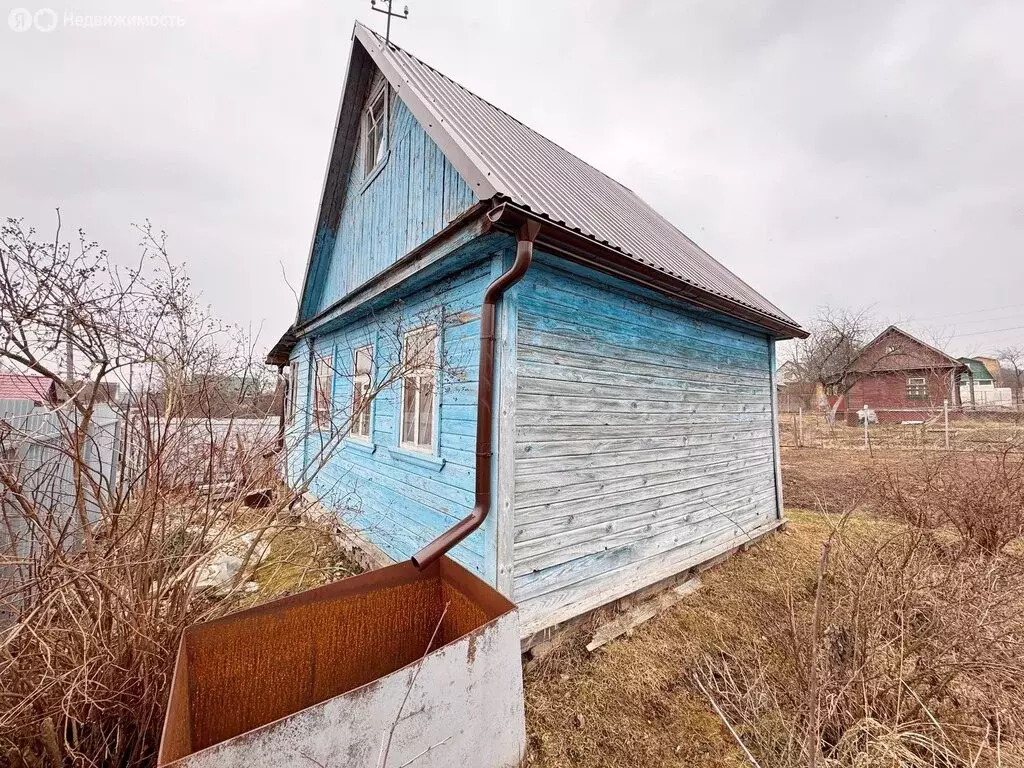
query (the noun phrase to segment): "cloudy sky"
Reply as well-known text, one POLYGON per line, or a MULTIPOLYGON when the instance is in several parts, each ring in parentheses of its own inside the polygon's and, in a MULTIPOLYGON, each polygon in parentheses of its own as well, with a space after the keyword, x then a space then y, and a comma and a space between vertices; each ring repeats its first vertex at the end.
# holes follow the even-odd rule
MULTIPOLYGON (((394 24, 394 41, 632 188, 722 262, 803 323, 812 320, 819 306, 873 307, 878 318, 942 340, 956 354, 983 353, 1024 339, 1024 45, 1024 2, 866 1, 543 2, 483 3, 476 0, 410 0, 411 19, 394 24)), ((224 319, 258 328, 269 345, 294 318, 294 300, 285 280, 301 285, 355 18, 381 28, 367 0, 15 0, 0 0, 0 216, 19 216, 46 232, 59 205, 69 225, 84 228, 122 261, 138 253, 131 223, 149 219, 169 232, 172 256, 186 262, 204 298, 224 319), (72 24, 72 17, 105 14, 165 15, 169 25, 150 28, 89 28, 72 24), (20 8, 56 29, 15 31, 20 8)))

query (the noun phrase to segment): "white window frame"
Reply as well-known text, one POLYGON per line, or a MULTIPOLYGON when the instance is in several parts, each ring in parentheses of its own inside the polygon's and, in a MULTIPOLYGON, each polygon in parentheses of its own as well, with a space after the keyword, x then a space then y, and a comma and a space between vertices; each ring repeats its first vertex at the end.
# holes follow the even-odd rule
POLYGON ((287 420, 289 424, 293 424, 296 420, 298 399, 297 394, 299 370, 299 365, 297 361, 292 361, 289 366, 289 376, 287 384, 288 403, 287 406, 287 420))
POLYGON ((929 397, 927 377, 907 377, 907 399, 926 399, 929 397))
POLYGON ((437 360, 440 340, 437 325, 427 325, 407 332, 403 338, 402 353, 402 372, 399 405, 398 435, 400 448, 407 450, 430 454, 434 454, 438 431, 438 408, 439 388, 437 384, 437 360), (429 380, 433 389, 433 400, 429 410, 430 426, 430 442, 423 442, 420 438, 421 399, 417 393, 414 403, 413 426, 414 436, 412 441, 405 440, 404 429, 406 410, 406 390, 411 380, 416 380, 417 390, 423 380, 429 380), (424 367, 406 369, 411 339, 427 334, 431 335, 433 347, 431 362, 424 367))
POLYGON ((361 137, 363 160, 363 178, 368 179, 385 159, 387 155, 389 139, 389 91, 386 82, 372 95, 362 116, 361 137), (378 136, 377 151, 371 154, 370 139, 372 131, 378 136), (375 122, 373 116, 375 108, 379 102, 383 102, 379 121, 375 122))
POLYGON ((333 401, 334 373, 333 354, 323 354, 315 357, 312 385, 313 390, 311 399, 313 427, 316 431, 321 431, 330 426, 333 401), (325 388, 322 392, 321 385, 325 388))
POLYGON ((372 417, 373 404, 372 400, 360 410, 359 402, 364 402, 368 399, 372 388, 373 368, 373 357, 374 349, 371 343, 358 348, 353 351, 352 402, 352 414, 349 438, 363 442, 370 442, 373 434, 372 417), (360 355, 366 355, 366 368, 365 372, 360 372, 360 355))

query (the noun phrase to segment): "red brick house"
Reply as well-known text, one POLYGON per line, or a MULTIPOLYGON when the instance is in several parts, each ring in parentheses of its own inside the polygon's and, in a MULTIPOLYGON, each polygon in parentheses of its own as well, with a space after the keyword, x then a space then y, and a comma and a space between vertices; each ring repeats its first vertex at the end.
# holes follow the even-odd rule
POLYGON ((847 393, 839 412, 845 411, 848 423, 857 423, 857 411, 866 405, 874 411, 881 422, 921 421, 933 416, 946 400, 953 406, 960 406, 958 376, 968 370, 965 364, 894 326, 890 326, 864 347, 859 355, 848 368, 841 386, 847 393))

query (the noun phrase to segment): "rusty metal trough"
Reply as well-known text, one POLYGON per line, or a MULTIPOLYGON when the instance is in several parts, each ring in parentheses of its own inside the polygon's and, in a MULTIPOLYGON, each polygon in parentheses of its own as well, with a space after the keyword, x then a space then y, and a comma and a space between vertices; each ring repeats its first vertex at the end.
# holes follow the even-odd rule
POLYGON ((181 639, 157 765, 196 768, 211 766, 403 766, 519 766, 525 745, 518 616, 513 603, 454 562, 444 557, 421 572, 409 562, 390 566, 189 628, 181 639))

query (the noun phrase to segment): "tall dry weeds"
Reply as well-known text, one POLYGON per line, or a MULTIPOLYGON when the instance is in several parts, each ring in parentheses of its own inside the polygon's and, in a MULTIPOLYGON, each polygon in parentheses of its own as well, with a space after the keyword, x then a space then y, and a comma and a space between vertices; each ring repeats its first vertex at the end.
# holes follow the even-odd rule
POLYGON ((1024 764, 1024 562, 1020 538, 1020 469, 1014 457, 1004 455, 954 466, 923 461, 898 485, 891 476, 878 486, 877 506, 888 515, 884 522, 855 526, 848 515, 835 523, 816 577, 786 590, 786 611, 760 617, 765 626, 775 626, 785 647, 759 661, 733 656, 726 647, 706 657, 700 679, 734 722, 740 723, 749 748, 765 766, 1004 766, 1024 764))

